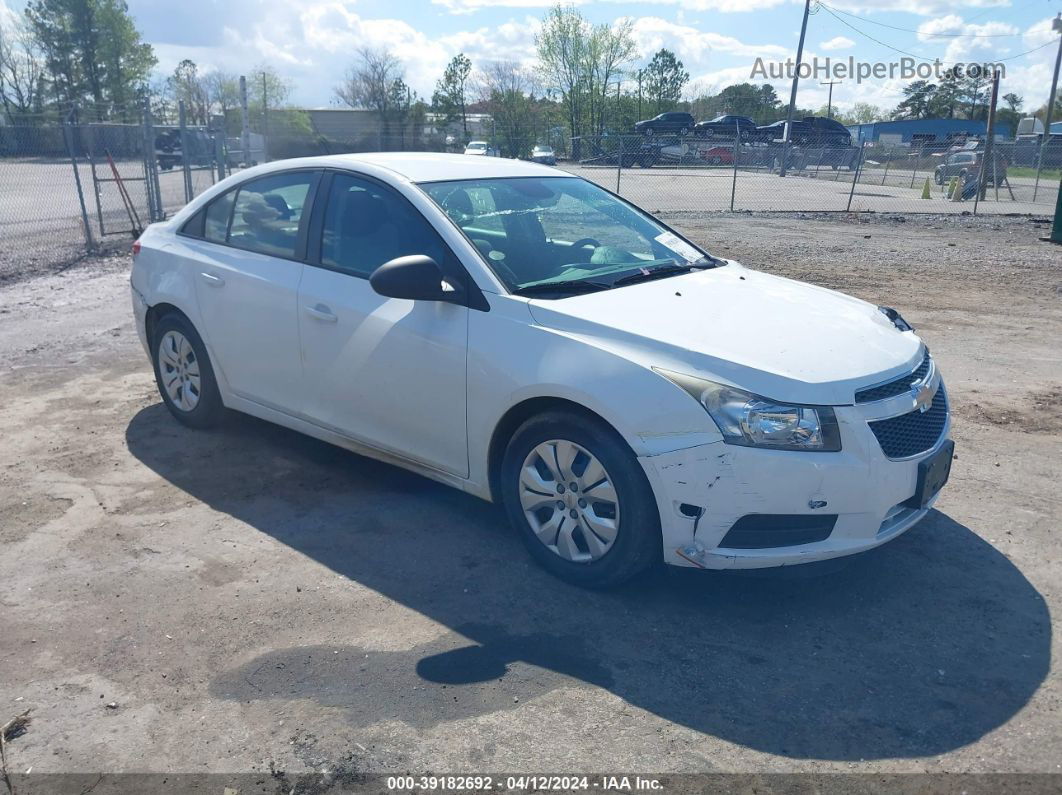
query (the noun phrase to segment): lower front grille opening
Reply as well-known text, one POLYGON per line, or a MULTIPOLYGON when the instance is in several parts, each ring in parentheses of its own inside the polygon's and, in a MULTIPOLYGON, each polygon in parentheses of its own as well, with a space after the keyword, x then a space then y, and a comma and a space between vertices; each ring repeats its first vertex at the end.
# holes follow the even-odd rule
POLYGON ((795 546, 826 540, 831 534, 838 518, 837 514, 831 515, 750 514, 742 517, 731 527, 720 543, 720 548, 737 549, 759 549, 795 546))

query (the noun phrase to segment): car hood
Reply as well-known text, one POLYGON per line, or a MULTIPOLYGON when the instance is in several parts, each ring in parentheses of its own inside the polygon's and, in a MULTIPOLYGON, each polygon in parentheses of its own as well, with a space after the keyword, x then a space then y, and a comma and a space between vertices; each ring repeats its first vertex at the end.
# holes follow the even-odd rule
POLYGON ((559 300, 532 300, 529 307, 536 324, 574 336, 645 364, 731 384, 770 398, 808 404, 851 405, 856 389, 901 375, 917 366, 922 354, 922 343, 913 332, 902 332, 874 305, 831 290, 751 270, 731 262, 727 266, 559 300))

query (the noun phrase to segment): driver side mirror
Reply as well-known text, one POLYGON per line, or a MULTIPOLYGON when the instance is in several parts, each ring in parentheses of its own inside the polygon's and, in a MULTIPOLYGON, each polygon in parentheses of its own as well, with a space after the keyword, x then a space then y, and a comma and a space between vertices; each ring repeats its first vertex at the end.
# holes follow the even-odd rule
POLYGON ((409 255, 396 258, 382 264, 370 275, 369 282, 375 292, 386 297, 426 301, 437 301, 464 304, 465 300, 465 291, 462 285, 447 278, 443 273, 439 265, 431 257, 424 255, 409 255))

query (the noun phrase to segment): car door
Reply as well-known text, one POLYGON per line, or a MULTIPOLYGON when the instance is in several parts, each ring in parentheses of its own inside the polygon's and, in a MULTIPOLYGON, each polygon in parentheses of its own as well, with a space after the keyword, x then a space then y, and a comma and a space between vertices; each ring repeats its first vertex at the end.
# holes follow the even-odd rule
POLYGON ((414 254, 429 254, 447 274, 463 272, 454 255, 419 211, 393 189, 367 177, 346 172, 326 173, 310 234, 310 258, 298 292, 298 315, 305 382, 303 414, 315 423, 372 446, 460 476, 468 476, 465 405, 468 308, 456 304, 388 298, 375 293, 367 279, 378 266, 396 257, 414 254))
POLYGON ((186 240, 203 331, 216 367, 220 370, 233 394, 281 411, 296 411, 300 402, 302 371, 298 342, 297 292, 303 269, 306 224, 319 171, 296 171, 273 174, 249 181, 220 196, 203 210, 201 237, 186 240))

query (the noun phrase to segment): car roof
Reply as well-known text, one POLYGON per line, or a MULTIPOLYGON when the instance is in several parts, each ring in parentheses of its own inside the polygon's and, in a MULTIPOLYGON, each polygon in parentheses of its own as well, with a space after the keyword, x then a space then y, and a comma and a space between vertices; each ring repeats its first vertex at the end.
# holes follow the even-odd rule
POLYGON ((469 157, 461 154, 418 152, 376 152, 300 158, 276 161, 255 169, 256 175, 295 168, 315 167, 349 169, 367 168, 371 170, 383 169, 412 182, 419 182, 512 177, 556 176, 571 177, 568 173, 546 166, 525 161, 494 157, 490 158, 469 157))

